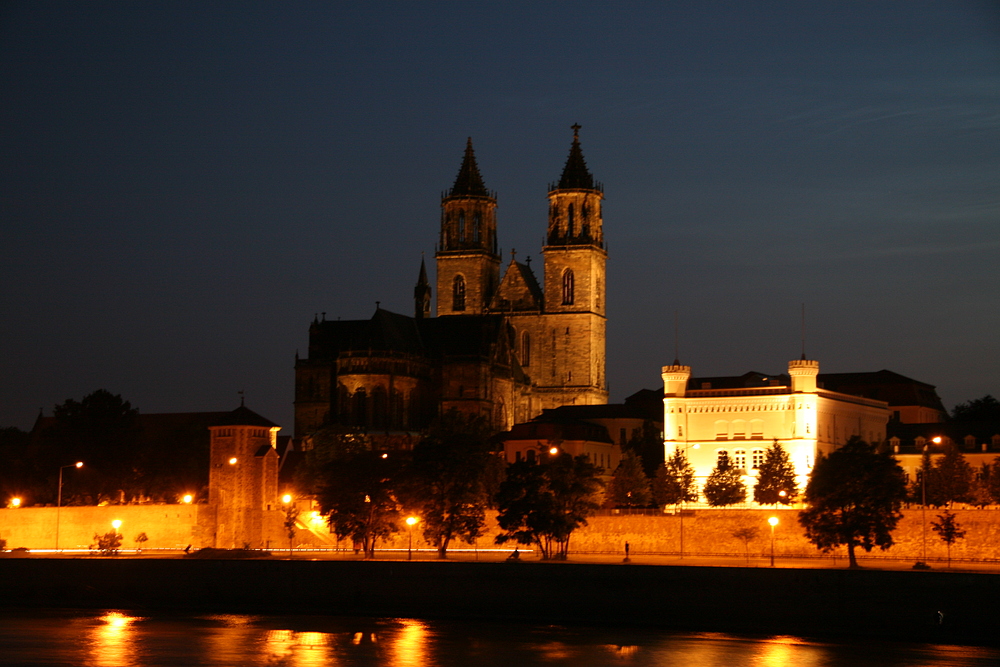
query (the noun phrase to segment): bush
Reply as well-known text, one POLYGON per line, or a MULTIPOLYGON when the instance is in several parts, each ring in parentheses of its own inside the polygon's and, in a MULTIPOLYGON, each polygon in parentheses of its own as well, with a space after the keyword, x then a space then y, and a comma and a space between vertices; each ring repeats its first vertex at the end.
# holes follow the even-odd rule
POLYGON ((97 551, 103 556, 113 556, 119 553, 122 542, 122 536, 114 530, 103 535, 94 534, 94 544, 90 546, 92 551, 97 551))

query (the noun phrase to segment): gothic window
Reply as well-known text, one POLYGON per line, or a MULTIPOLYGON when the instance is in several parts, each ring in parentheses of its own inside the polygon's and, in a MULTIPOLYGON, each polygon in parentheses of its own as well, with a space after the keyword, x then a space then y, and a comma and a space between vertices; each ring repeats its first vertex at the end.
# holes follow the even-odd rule
POLYGON ((760 449, 754 449, 752 452, 752 465, 753 469, 759 469, 764 461, 764 450, 760 449))
POLYGON ((563 274, 562 289, 562 305, 572 305, 574 302, 574 275, 572 269, 566 269, 563 274))
POLYGON ((574 207, 572 203, 568 205, 567 214, 567 237, 573 237, 574 233, 574 207))
POLYGON ((466 238, 465 217, 464 212, 460 211, 458 215, 458 226, 459 228, 458 233, 460 242, 464 242, 466 238))
POLYGON ((734 451, 732 463, 734 468, 741 470, 746 470, 746 461, 747 463, 746 451, 742 449, 738 449, 734 451))
POLYGON ((466 286, 464 277, 461 275, 456 275, 453 282, 453 311, 465 311, 465 298, 466 286))
POLYGON ((526 367, 530 366, 531 360, 531 340, 529 332, 523 331, 521 338, 521 362, 522 366, 526 367))
POLYGON ((358 388, 353 396, 352 403, 352 410, 351 421, 354 426, 368 426, 367 415, 367 394, 365 388, 358 388))
POLYGON ((481 225, 481 216, 478 212, 474 214, 473 227, 472 233, 473 235, 473 241, 477 243, 480 241, 481 225))
POLYGON ((372 409, 372 425, 377 428, 383 428, 387 427, 388 408, 386 391, 382 386, 378 386, 373 390, 371 399, 372 409))

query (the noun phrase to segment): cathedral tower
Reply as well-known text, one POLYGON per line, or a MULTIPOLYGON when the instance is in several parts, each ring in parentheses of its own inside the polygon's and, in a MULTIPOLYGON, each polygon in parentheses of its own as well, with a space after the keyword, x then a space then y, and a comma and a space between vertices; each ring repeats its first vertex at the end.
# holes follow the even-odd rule
POLYGON ((437 316, 452 315, 483 314, 487 309, 498 285, 500 264, 496 236, 496 194, 486 189, 476 162, 470 137, 465 152, 464 159, 452 189, 442 197, 441 230, 437 253, 437 316))
POLYGON ((604 247, 602 213, 603 186, 595 182, 586 165, 579 142, 579 125, 573 125, 573 142, 560 181, 550 186, 547 242, 543 249, 544 269, 545 331, 538 347, 552 360, 548 367, 531 374, 542 394, 550 394, 542 401, 547 405, 586 404, 607 403, 606 364, 606 326, 605 285, 607 252, 604 247))

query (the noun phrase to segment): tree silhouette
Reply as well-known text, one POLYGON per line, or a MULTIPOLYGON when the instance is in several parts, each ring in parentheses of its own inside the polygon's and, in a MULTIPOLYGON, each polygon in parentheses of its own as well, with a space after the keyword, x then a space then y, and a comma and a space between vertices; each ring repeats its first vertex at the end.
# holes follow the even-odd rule
POLYGON ((947 547, 947 565, 950 569, 950 550, 953 543, 965 537, 965 531, 961 529, 954 514, 947 510, 942 514, 937 516, 938 521, 932 521, 932 528, 945 543, 947 547))
POLYGON ((427 435, 415 446, 400 498, 405 506, 412 508, 420 516, 424 537, 428 542, 437 546, 439 558, 446 558, 449 545, 456 537, 470 544, 484 532, 486 510, 490 501, 489 492, 491 481, 499 475, 504 462, 491 450, 489 426, 484 418, 451 411, 440 418, 432 425, 427 435))
POLYGON ((627 508, 648 506, 651 500, 650 483, 645 474, 641 460, 635 453, 628 451, 623 456, 619 465, 615 471, 607 493, 607 504, 613 507, 623 507, 627 508))
POLYGON ((869 553, 875 545, 884 550, 893 545, 892 533, 901 517, 901 507, 907 496, 905 473, 890 454, 876 452, 875 448, 854 436, 846 445, 826 456, 818 456, 804 497, 809 507, 799 514, 799 522, 805 529, 806 537, 820 549, 826 552, 843 543, 848 548, 849 567, 858 568, 855 551, 859 546, 869 553))
POLYGON ((798 493, 794 468, 785 449, 776 440, 766 451, 764 460, 759 468, 757 480, 753 492, 754 501, 760 504, 775 504, 779 503, 787 505, 793 502, 798 493))
POLYGON ((972 400, 958 404, 953 408, 951 416, 953 421, 989 421, 1000 420, 1000 402, 991 395, 986 395, 981 398, 972 400))
POLYGON ((746 500, 746 487, 742 479, 741 471, 733 467, 727 454, 724 452, 719 455, 718 464, 708 477, 703 490, 708 504, 712 506, 726 506, 741 503, 746 500))
POLYGON ((749 542, 757 537, 759 533, 759 528, 752 526, 746 526, 738 529, 732 533, 733 537, 744 541, 745 547, 746 562, 749 566, 749 542))
POLYGON ((658 505, 678 505, 684 502, 692 502, 697 500, 698 495, 694 477, 694 471, 683 452, 678 448, 657 471, 652 487, 654 502, 658 505))
POLYGON ((584 455, 573 457, 564 452, 554 455, 543 454, 538 463, 523 461, 508 465, 506 478, 501 484, 497 495, 498 525, 504 532, 495 538, 498 545, 511 541, 521 544, 538 546, 544 559, 566 559, 571 534, 578 527, 586 524, 586 518, 600 507, 595 497, 602 485, 599 479, 599 469, 584 455))
POLYGON ((934 473, 931 478, 934 482, 934 495, 933 502, 929 496, 928 502, 938 506, 955 502, 967 502, 970 498, 970 492, 973 473, 963 454, 954 443, 949 442, 945 445, 944 454, 934 463, 934 473))

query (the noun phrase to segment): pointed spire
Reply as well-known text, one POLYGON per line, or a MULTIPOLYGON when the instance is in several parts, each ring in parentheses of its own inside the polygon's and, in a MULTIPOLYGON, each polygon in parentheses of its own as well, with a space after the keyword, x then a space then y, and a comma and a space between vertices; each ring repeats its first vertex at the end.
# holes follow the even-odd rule
POLYGON ((558 189, 594 189, 594 180, 587 168, 579 142, 579 131, 581 127, 578 123, 570 127, 574 132, 573 141, 570 152, 558 184, 558 189))
POLYGON ((465 151, 463 162, 452 188, 448 196, 491 196, 484 183, 477 165, 472 144, 471 137, 469 137, 465 151))
POLYGON ((421 263, 418 280, 417 286, 419 287, 430 286, 426 270, 425 261, 422 253, 421 263))

